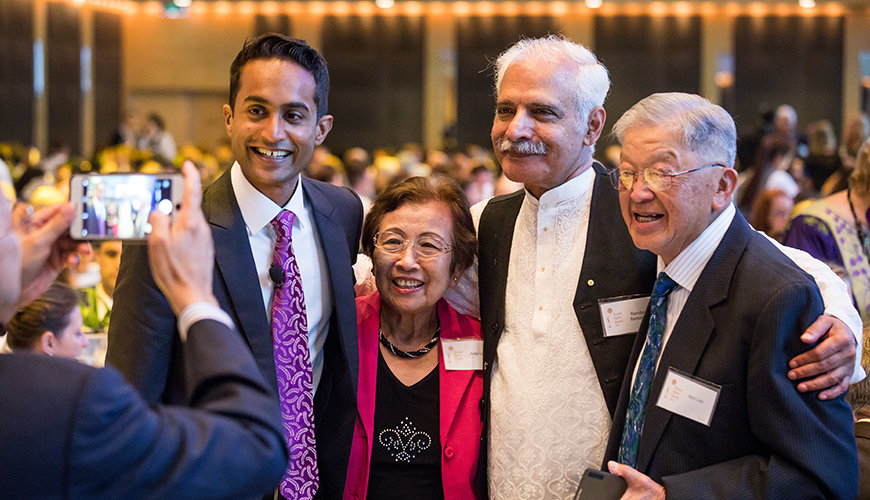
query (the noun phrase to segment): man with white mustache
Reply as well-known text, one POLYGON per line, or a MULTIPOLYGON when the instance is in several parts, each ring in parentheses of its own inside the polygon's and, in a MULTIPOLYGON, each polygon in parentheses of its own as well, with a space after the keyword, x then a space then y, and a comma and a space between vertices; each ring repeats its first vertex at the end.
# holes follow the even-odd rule
MULTIPOLYGON (((497 102, 491 137, 500 164, 508 179, 524 184, 524 190, 479 203, 471 208, 480 243, 479 268, 470 270, 448 300, 464 313, 477 314, 477 295, 484 341, 484 419, 479 476, 491 499, 572 499, 584 469, 600 467, 631 348, 656 275, 655 255, 636 249, 621 219, 618 197, 601 165, 593 160, 594 146, 603 129, 606 115, 602 106, 610 85, 606 69, 589 50, 558 35, 544 38, 520 40, 501 55, 495 63, 497 102)), ((791 377, 805 380, 797 387, 804 392, 827 388, 819 398, 832 398, 846 390, 855 366, 855 333, 861 333, 861 323, 841 281, 820 262, 804 259, 798 262, 819 281, 829 314, 846 320, 848 325, 830 315, 820 317, 801 339, 812 344, 830 330, 819 347, 791 361, 791 377)), ((863 378, 863 370, 856 368, 857 379, 863 378)))

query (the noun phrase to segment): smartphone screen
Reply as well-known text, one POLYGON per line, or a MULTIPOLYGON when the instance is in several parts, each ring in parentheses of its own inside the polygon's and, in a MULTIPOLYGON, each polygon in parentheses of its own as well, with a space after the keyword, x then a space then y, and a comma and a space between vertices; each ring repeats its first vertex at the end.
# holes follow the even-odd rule
POLYGON ((180 197, 183 179, 180 175, 109 174, 107 175, 76 175, 71 180, 70 197, 76 208, 76 217, 71 228, 71 236, 76 239, 99 240, 145 240, 151 229, 148 219, 152 210, 158 210, 170 216, 180 197))

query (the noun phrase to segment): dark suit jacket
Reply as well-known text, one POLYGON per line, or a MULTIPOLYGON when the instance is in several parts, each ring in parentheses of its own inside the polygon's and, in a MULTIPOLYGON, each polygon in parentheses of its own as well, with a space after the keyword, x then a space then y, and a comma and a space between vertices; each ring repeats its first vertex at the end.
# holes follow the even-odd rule
MULTIPOLYGON (((597 162, 592 164, 595 171, 586 247, 573 307, 587 344, 609 411, 613 415, 635 334, 604 338, 598 300, 626 295, 642 294, 649 295, 655 279, 656 256, 635 247, 621 216, 617 192, 607 177, 605 168, 597 162)), ((482 404, 485 427, 482 436, 479 476, 485 483, 488 446, 491 376, 492 365, 496 357, 499 340, 504 328, 506 283, 514 228, 525 195, 522 190, 512 194, 494 198, 488 203, 481 216, 478 233, 479 241, 479 279, 481 326, 484 337, 484 394, 482 404)))
MULTIPOLYGON (((798 337, 824 310, 815 282, 762 236, 758 235, 738 212, 725 236, 697 281, 662 353, 647 402, 636 468, 664 486, 667 499, 758 498, 835 498, 854 499, 857 492, 857 460, 850 409, 842 397, 829 401, 819 401, 816 393, 799 393, 787 376, 788 360, 808 349, 798 337), (655 406, 670 366, 723 387, 709 427, 655 406)), ((638 335, 628 365, 604 461, 616 459, 623 430, 630 391, 632 373, 646 338, 638 335)), ((641 331, 647 330, 649 310, 641 331)))
MULTIPOLYGON (((358 197, 350 190, 303 178, 302 183, 303 192, 310 203, 327 261, 334 304, 334 309, 324 349, 324 368, 315 398, 315 424, 321 491, 325 498, 340 498, 343 490, 356 413, 356 397, 358 373, 358 352, 352 266, 358 250, 362 218, 362 209, 358 197)), ((166 401, 174 403, 183 392, 183 358, 178 335, 170 336, 165 333, 174 330, 176 320, 168 304, 153 282, 147 258, 147 246, 125 244, 115 294, 107 358, 149 402, 166 401)), ((278 394, 271 330, 264 306, 245 224, 232 189, 229 170, 204 191, 203 210, 211 226, 215 245, 215 263, 214 292, 222 308, 230 314, 266 379, 278 394)))
POLYGON ((858 449, 858 454, 860 469, 860 476, 859 499, 870 499, 870 422, 857 422, 854 427, 854 431, 858 449))
POLYGON ((0 354, 0 499, 114 499, 235 498, 256 496, 276 486, 286 466, 287 456, 281 429, 281 418, 271 390, 249 354, 239 353, 245 349, 241 338, 221 323, 205 320, 191 326, 186 345, 186 403, 194 408, 150 407, 113 368, 97 370, 73 361, 32 354, 0 354))

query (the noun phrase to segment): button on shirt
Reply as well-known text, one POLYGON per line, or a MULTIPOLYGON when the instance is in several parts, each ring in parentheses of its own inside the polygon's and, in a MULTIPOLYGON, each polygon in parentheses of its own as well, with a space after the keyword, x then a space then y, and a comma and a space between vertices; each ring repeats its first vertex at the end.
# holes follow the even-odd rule
POLYGON ((231 172, 231 182, 242 216, 245 221, 266 313, 271 325, 271 309, 274 287, 269 275, 277 235, 269 223, 282 209, 289 210, 295 214, 292 233, 292 249, 299 265, 307 315, 310 357, 312 361, 313 385, 316 394, 323 367, 323 347, 329 328, 329 322, 334 305, 326 259, 310 204, 304 197, 300 175, 295 181, 297 186, 290 200, 283 207, 279 206, 249 183, 242 172, 239 163, 234 163, 231 172))

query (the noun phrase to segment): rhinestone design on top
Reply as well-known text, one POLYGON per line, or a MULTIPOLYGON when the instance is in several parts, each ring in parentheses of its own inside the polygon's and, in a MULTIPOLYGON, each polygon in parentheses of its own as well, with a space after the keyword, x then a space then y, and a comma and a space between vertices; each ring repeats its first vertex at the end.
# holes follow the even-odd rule
POLYGON ((427 449, 431 446, 432 442, 431 436, 426 432, 418 431, 407 416, 395 428, 387 429, 380 432, 378 439, 379 443, 387 449, 397 462, 410 462, 418 456, 416 455, 427 449))

